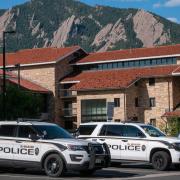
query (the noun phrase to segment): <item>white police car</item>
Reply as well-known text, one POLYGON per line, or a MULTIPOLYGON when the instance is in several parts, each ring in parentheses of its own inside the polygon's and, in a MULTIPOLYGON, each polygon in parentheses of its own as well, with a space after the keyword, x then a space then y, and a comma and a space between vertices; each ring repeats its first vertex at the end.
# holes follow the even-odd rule
POLYGON ((143 161, 152 163, 153 167, 158 170, 165 170, 169 168, 171 164, 175 164, 176 166, 180 165, 180 139, 174 138, 166 137, 166 135, 158 129, 150 125, 143 124, 139 123, 127 123, 105 122, 99 122, 95 123, 87 123, 81 124, 78 130, 79 135, 78 138, 82 139, 86 139, 90 140, 94 142, 107 143, 110 149, 111 157, 111 161, 117 162, 132 161, 143 161))
POLYGON ((57 177, 67 170, 77 170, 83 173, 93 173, 95 170, 109 166, 110 156, 109 151, 107 145, 103 145, 98 143, 93 143, 88 141, 75 139, 66 131, 57 125, 49 123, 41 122, 7 122, 0 122, 0 166, 7 167, 25 168, 38 167, 44 169, 47 175, 53 177, 57 177))

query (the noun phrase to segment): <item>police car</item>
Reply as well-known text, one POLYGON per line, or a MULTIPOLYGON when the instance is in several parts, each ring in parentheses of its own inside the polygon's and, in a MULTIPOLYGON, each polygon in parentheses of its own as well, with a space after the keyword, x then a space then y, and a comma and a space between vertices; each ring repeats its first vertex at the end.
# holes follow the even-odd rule
POLYGON ((109 147, 111 155, 111 162, 138 161, 143 161, 147 162, 152 163, 153 167, 158 170, 165 170, 169 168, 171 164, 175 164, 178 168, 180 164, 180 139, 174 138, 166 137, 166 135, 158 129, 150 125, 143 124, 139 123, 127 123, 105 122, 99 122, 95 123, 87 123, 81 124, 78 130, 79 135, 78 138, 82 139, 86 139, 90 140, 94 142, 107 143, 109 147))
POLYGON ((0 166, 6 167, 27 168, 35 167, 39 168, 44 169, 47 175, 53 177, 57 177, 63 174, 67 170, 77 170, 83 174, 88 173, 88 175, 98 169, 103 168, 108 166, 110 161, 110 154, 107 145, 94 142, 93 143, 85 140, 79 140, 75 139, 66 131, 57 125, 49 123, 41 122, 10 122, 0 122, 0 166))

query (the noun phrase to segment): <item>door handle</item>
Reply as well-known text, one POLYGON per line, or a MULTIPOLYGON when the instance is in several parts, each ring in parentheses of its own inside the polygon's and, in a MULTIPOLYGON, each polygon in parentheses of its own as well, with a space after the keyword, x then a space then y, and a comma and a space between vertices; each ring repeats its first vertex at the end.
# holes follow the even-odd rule
POLYGON ((100 139, 101 141, 105 141, 105 139, 100 139))
POLYGON ((124 142, 128 142, 128 140, 121 140, 124 142))
POLYGON ((22 141, 17 140, 16 143, 22 143, 22 141))

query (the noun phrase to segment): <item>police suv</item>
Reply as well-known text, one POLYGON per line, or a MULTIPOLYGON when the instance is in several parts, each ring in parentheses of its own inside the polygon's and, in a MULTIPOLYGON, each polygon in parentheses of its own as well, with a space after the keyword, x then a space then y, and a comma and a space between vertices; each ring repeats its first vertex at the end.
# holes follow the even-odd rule
POLYGON ((81 124, 78 130, 78 134, 79 134, 78 138, 82 139, 86 139, 90 140, 94 142, 107 143, 109 147, 111 155, 111 161, 121 162, 128 161, 143 161, 152 163, 153 167, 158 170, 165 170, 169 168, 171 164, 175 164, 178 168, 180 164, 180 139, 174 138, 166 137, 166 135, 158 129, 150 125, 143 124, 139 123, 127 123, 105 122, 98 122, 96 123, 87 123, 81 124))
POLYGON ((0 166, 7 167, 25 168, 38 167, 45 170, 47 175, 53 177, 57 177, 67 170, 77 170, 83 174, 88 173, 88 175, 98 169, 103 168, 108 166, 110 161, 110 155, 109 150, 106 144, 102 144, 94 142, 83 140, 79 140, 75 139, 66 131, 57 125, 49 123, 41 122, 0 122, 0 166))

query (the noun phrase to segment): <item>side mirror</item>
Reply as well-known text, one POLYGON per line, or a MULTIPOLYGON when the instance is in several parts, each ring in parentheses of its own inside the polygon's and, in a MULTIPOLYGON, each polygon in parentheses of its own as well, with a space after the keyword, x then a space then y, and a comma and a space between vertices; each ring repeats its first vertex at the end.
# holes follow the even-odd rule
POLYGON ((79 133, 79 129, 77 129, 73 131, 72 130, 71 135, 76 138, 80 135, 79 133))
POLYGON ((34 134, 30 134, 29 137, 29 139, 33 140, 31 141, 36 141, 40 139, 40 137, 38 135, 34 134))

